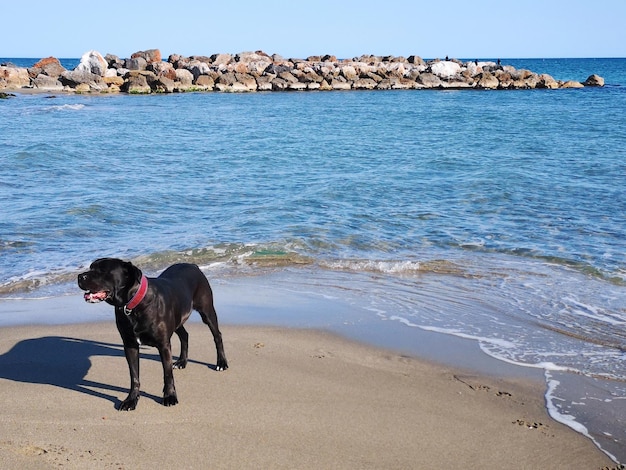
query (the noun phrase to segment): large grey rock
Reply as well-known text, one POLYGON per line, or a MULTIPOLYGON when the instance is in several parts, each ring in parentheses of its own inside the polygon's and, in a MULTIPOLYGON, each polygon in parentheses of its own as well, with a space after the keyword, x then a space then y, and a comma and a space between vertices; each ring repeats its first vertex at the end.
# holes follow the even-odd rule
POLYGON ((43 90, 50 91, 59 91, 63 90, 63 86, 61 82, 57 78, 42 74, 40 74, 32 80, 31 83, 33 87, 43 91, 43 90))
POLYGON ((436 88, 442 85, 441 79, 437 76, 431 73, 426 72, 419 75, 420 76, 416 80, 427 88, 436 88))
POLYGON ((146 70, 148 63, 143 57, 139 56, 133 58, 127 59, 124 64, 126 69, 134 71, 139 71, 146 70))
POLYGON ((59 80, 64 86, 68 86, 75 89, 80 85, 84 91, 85 88, 99 91, 107 88, 107 86, 103 79, 104 77, 98 74, 92 73, 85 69, 78 69, 78 67, 71 71, 65 71, 60 75, 59 80))

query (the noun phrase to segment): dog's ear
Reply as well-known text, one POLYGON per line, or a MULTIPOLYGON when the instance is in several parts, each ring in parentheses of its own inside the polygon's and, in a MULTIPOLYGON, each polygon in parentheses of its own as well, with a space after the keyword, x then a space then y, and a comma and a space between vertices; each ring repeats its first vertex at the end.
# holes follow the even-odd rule
POLYGON ((116 266, 111 272, 112 289, 110 301, 106 300, 112 305, 121 306, 125 304, 130 300, 129 291, 135 286, 141 282, 142 274, 141 270, 135 266, 130 262, 114 259, 116 266))
POLYGON ((140 283, 143 275, 142 271, 130 262, 125 262, 124 265, 125 269, 126 269, 129 282, 130 285, 134 285, 136 283, 140 283))

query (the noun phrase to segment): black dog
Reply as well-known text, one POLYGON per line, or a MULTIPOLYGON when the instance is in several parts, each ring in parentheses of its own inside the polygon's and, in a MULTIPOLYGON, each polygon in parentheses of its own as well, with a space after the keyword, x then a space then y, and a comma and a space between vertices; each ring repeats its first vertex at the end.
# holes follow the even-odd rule
POLYGON ((188 334, 183 325, 190 315, 193 309, 197 310, 212 332, 217 350, 216 370, 220 371, 228 368, 213 302, 213 295, 208 280, 195 264, 176 264, 169 267, 158 278, 148 278, 132 263, 112 258, 103 258, 93 262, 88 271, 78 275, 78 286, 85 291, 84 300, 92 303, 105 301, 115 307, 116 324, 122 339, 126 358, 129 366, 131 380, 129 396, 120 404, 119 410, 135 410, 140 395, 139 368, 139 344, 157 347, 160 355, 164 373, 164 388, 163 405, 170 406, 178 403, 174 382, 173 368, 185 368, 188 358, 188 334), (171 338, 175 332, 181 341, 181 353, 178 361, 172 363, 171 338))

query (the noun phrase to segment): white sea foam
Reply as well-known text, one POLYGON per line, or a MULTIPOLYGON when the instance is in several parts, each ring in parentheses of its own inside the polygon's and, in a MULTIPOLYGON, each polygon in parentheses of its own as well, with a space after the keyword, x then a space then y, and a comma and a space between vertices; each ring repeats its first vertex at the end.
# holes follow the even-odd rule
POLYGON ((337 260, 333 261, 327 261, 322 264, 331 269, 343 270, 360 271, 377 272, 390 274, 415 273, 422 270, 422 264, 418 261, 392 261, 370 260, 337 260))
POLYGON ((495 359, 518 366, 531 368, 545 370, 566 372, 564 371, 578 372, 577 370, 572 368, 561 366, 549 361, 528 362, 520 360, 515 360, 503 354, 498 353, 487 347, 486 343, 479 343, 480 349, 486 354, 495 359))
POLYGON ((548 411, 551 417, 557 421, 570 427, 576 431, 590 438, 589 432, 585 426, 578 422, 574 416, 564 414, 560 412, 558 408, 554 403, 556 400, 560 400, 555 394, 556 389, 560 385, 560 381, 553 379, 549 371, 546 371, 545 374, 547 386, 546 394, 545 394, 548 411))
POLYGON ((64 104, 62 105, 58 105, 47 107, 46 110, 57 111, 76 111, 81 110, 85 108, 85 104, 64 104))
POLYGON ((582 302, 570 296, 563 299, 564 301, 572 306, 570 310, 572 314, 589 318, 593 320, 608 323, 615 326, 621 326, 626 325, 626 316, 616 312, 608 312, 604 309, 593 306, 582 302))
POLYGON ((610 453, 599 444, 589 432, 586 426, 576 420, 575 416, 562 413, 559 408, 555 403, 563 400, 556 395, 556 390, 560 384, 559 380, 554 379, 549 370, 545 370, 545 376, 547 385, 547 389, 545 395, 546 407, 549 414, 552 419, 565 425, 588 438, 609 457, 616 462, 618 462, 616 456, 610 453))
POLYGON ((413 323, 407 319, 396 315, 391 315, 388 320, 400 321, 399 322, 411 327, 416 327, 426 331, 435 332, 472 340, 479 342, 481 344, 488 344, 504 348, 513 348, 517 346, 514 343, 503 339, 478 336, 466 333, 463 332, 457 329, 420 325, 413 323))

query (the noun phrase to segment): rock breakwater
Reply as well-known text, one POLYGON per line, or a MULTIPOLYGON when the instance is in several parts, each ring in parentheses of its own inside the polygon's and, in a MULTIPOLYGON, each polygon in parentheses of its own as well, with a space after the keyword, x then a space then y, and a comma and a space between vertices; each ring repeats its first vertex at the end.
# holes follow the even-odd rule
POLYGON ((29 90, 47 92, 104 93, 121 92, 135 94, 164 93, 199 91, 237 92, 326 90, 453 89, 536 89, 581 88, 587 86, 604 86, 604 79, 593 74, 583 82, 556 80, 548 74, 538 73, 494 62, 476 61, 463 62, 455 59, 425 61, 418 56, 402 57, 365 55, 350 59, 338 59, 334 55, 312 56, 305 59, 286 59, 276 54, 270 55, 261 51, 186 57, 174 54, 164 61, 158 48, 134 53, 127 60, 110 54, 103 56, 98 51, 89 51, 83 55, 78 66, 72 70, 66 70, 57 58, 51 57, 41 60, 29 68, 22 68, 9 64, 0 64, 0 90, 29 90))

